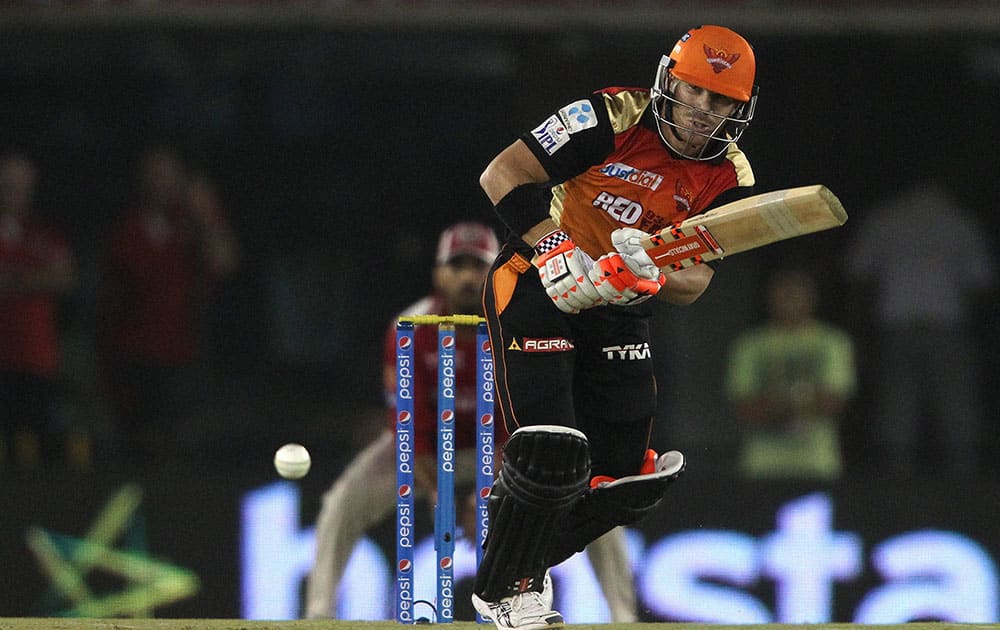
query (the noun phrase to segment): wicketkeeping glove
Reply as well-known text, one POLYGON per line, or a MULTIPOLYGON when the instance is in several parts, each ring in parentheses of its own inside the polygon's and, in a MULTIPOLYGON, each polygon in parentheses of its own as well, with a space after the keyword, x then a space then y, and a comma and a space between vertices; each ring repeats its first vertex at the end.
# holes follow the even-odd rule
POLYGON ((547 293, 557 307, 564 312, 573 313, 604 303, 604 299, 595 287, 591 277, 594 261, 586 253, 579 249, 568 235, 561 230, 556 230, 542 238, 535 246, 536 255, 532 263, 537 267, 540 279, 547 293))

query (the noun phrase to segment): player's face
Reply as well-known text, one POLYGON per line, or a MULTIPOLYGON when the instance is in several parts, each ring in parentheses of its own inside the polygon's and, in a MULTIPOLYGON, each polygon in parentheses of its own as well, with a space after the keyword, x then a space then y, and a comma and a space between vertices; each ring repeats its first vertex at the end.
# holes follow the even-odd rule
POLYGON ((490 265, 476 256, 460 255, 443 264, 439 265, 435 268, 434 277, 435 288, 449 303, 454 313, 465 314, 478 314, 482 309, 482 291, 490 265))
POLYGON ((799 272, 786 272, 777 276, 771 281, 768 292, 769 309, 772 317, 776 321, 791 325, 803 322, 811 318, 814 314, 817 298, 817 290, 814 282, 811 277, 799 272))
POLYGON ((675 78, 671 83, 670 90, 674 100, 669 106, 675 126, 670 126, 667 135, 668 140, 673 148, 684 155, 697 156, 712 137, 721 135, 721 130, 728 117, 732 115, 741 104, 736 100, 675 78))

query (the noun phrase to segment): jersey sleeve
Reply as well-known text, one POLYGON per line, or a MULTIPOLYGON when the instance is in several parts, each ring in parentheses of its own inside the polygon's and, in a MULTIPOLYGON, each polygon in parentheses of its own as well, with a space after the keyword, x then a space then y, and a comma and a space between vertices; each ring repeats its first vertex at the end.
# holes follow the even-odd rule
POLYGON ((601 94, 596 94, 589 97, 575 101, 563 107, 543 121, 540 125, 522 134, 521 139, 529 148, 547 172, 553 183, 559 183, 579 174, 601 161, 614 150, 614 134, 609 115, 601 94))

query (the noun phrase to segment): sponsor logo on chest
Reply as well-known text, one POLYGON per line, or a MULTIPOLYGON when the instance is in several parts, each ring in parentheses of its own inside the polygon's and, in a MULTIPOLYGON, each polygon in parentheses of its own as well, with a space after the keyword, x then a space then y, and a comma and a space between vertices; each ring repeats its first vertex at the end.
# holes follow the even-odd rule
POLYGON ((615 162, 603 166, 599 171, 603 175, 620 179, 632 184, 653 190, 657 190, 664 180, 663 176, 655 173, 637 168, 621 162, 615 162))

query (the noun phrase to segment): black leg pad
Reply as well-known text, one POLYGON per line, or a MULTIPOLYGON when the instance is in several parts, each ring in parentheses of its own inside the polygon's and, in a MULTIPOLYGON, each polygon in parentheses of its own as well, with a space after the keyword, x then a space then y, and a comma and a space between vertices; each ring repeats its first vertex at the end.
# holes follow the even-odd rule
POLYGON ((572 428, 549 425, 526 426, 514 432, 504 446, 502 464, 489 498, 490 524, 484 555, 477 574, 474 590, 484 600, 493 602, 521 591, 542 590, 542 579, 547 568, 547 555, 559 523, 585 492, 590 476, 589 446, 584 434, 572 428))
POLYGON ((625 477, 603 486, 586 490, 584 495, 563 518, 548 553, 547 562, 549 566, 554 566, 564 561, 613 528, 619 526, 633 524, 655 510, 659 505, 668 486, 682 474, 686 461, 678 451, 669 452, 662 462, 663 468, 654 473, 625 477))

